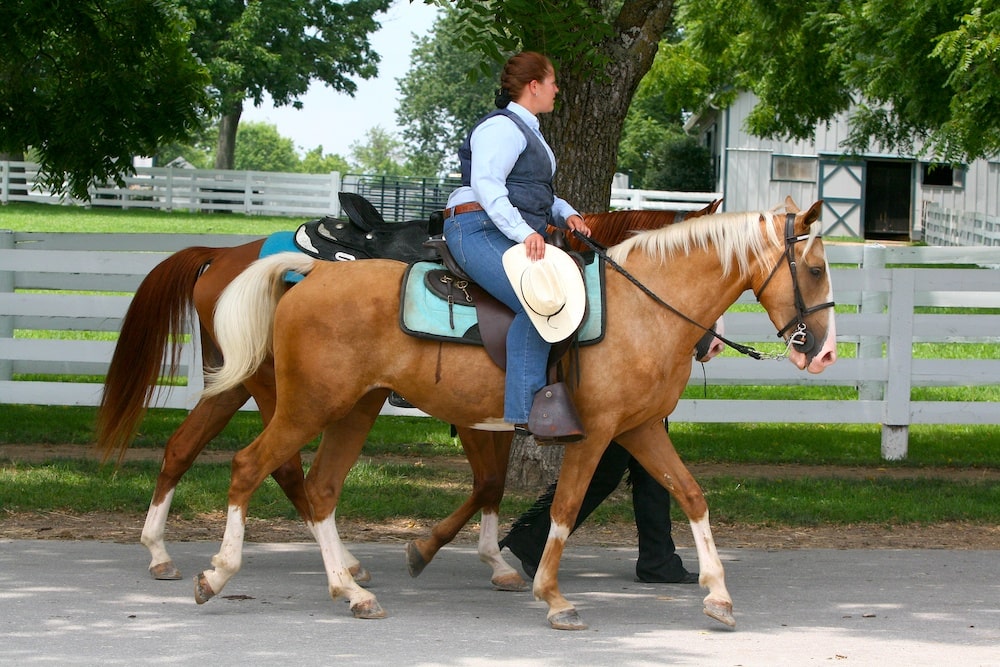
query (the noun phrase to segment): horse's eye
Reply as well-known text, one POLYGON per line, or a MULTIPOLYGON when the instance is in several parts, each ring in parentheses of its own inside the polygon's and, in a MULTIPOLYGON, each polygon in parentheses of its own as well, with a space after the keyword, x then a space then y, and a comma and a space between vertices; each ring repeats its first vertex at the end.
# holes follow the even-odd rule
POLYGON ((809 271, 812 276, 817 278, 821 276, 823 272, 821 268, 819 267, 811 267, 810 266, 809 271))

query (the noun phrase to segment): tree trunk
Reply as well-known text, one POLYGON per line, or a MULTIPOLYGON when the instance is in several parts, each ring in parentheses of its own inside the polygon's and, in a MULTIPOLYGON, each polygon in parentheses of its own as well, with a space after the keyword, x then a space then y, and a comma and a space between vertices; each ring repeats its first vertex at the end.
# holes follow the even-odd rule
POLYGON ((506 486, 513 489, 539 492, 544 489, 557 478, 562 462, 564 446, 538 446, 533 438, 529 436, 515 436, 511 450, 506 486))
POLYGON ((594 46, 608 58, 605 72, 579 71, 566 64, 556 73, 560 92, 555 113, 541 116, 543 132, 557 156, 556 193, 582 212, 599 212, 607 210, 617 159, 617 149, 625 119, 634 94, 642 78, 650 69, 661 39, 671 22, 674 9, 674 0, 627 0, 614 23, 615 32, 612 39, 594 46))
POLYGON ((242 113, 242 101, 234 105, 220 120, 218 141, 214 165, 214 169, 221 169, 230 170, 234 168, 234 157, 237 131, 242 113))
MULTIPOLYGON (((556 73, 560 92, 555 113, 540 116, 543 133, 557 155, 556 193, 582 212, 602 212, 608 209, 611 186, 617 162, 617 149, 625 119, 634 94, 642 78, 650 70, 661 38, 672 21, 674 0, 626 0, 614 24, 616 34, 608 41, 594 46, 607 56, 608 64, 603 76, 574 70, 571 64, 565 65, 556 73)), ((513 487, 542 489, 558 475, 563 453, 563 447, 538 447, 531 438, 523 443, 516 437, 511 454, 507 482, 513 487)))

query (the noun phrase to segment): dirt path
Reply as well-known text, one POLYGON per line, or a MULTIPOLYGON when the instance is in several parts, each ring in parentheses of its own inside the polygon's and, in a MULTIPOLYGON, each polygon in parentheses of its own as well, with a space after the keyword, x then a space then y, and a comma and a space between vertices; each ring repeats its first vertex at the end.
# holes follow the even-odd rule
MULTIPOLYGON (((1000 550, 1000 526, 984 526, 957 522, 929 525, 882 526, 868 524, 798 528, 751 525, 730 525, 713 522, 713 531, 719 548, 752 548, 775 549, 804 548, 935 548, 1000 550)), ((125 543, 138 542, 146 508, 137 508, 137 512, 71 514, 59 512, 29 513, 0 510, 0 538, 33 539, 106 540, 125 543)), ((958 481, 1000 481, 1000 470, 990 469, 863 467, 784 465, 742 465, 702 464, 689 466, 696 479, 719 477, 788 479, 830 477, 861 479, 881 477, 904 478, 934 478, 958 481)), ((394 541, 404 542, 427 533, 432 522, 406 519, 375 524, 338 518, 340 534, 349 542, 394 541)), ((94 458, 93 450, 85 445, 0 445, 0 461, 39 462, 62 458, 94 458)), ((171 517, 166 533, 169 541, 219 540, 226 521, 222 512, 185 520, 171 517)), ((257 542, 311 541, 311 537, 300 521, 249 519, 246 539, 257 542)), ((573 535, 572 541, 582 544, 609 546, 635 546, 636 539, 633 525, 598 526, 586 524, 573 535)), ((162 449, 129 449, 125 460, 161 460, 162 449)), ((680 548, 692 547, 690 530, 686 523, 676 522, 672 533, 680 548)), ((470 524, 459 534, 456 543, 475 544, 479 525, 470 524)), ((467 470, 465 458, 434 458, 435 464, 467 470)), ((202 461, 227 462, 232 452, 207 451, 201 456, 202 461)))

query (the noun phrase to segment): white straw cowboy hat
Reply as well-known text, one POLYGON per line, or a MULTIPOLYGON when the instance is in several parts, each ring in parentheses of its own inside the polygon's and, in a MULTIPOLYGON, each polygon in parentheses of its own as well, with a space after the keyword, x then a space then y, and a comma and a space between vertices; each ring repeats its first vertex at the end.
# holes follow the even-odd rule
POLYGON ((529 259, 526 254, 526 246, 522 243, 512 247, 504 253, 502 260, 504 268, 518 298, 541 337, 549 343, 559 342, 571 336, 581 324, 586 308, 586 296, 583 278, 577 263, 565 252, 551 245, 546 245, 544 258, 536 262, 529 259))

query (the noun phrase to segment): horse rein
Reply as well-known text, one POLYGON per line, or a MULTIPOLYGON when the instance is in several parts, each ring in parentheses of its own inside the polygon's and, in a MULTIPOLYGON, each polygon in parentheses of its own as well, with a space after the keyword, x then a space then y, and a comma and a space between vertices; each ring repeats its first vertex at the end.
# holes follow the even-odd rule
MULTIPOLYGON (((794 235, 795 213, 786 213, 785 249, 783 254, 790 271, 796 310, 796 316, 777 332, 777 336, 785 341, 788 347, 794 346, 798 351, 808 356, 815 349, 817 342, 812 334, 805 325, 804 318, 813 313, 826 308, 832 308, 836 304, 832 301, 818 304, 812 307, 807 307, 802 296, 797 276, 797 264, 794 254, 795 244, 810 239, 810 234, 794 235), (796 329, 786 338, 785 334, 794 327, 796 329)), ((760 297, 782 263, 779 259, 759 289, 753 293, 759 303, 760 297)), ((814 238, 821 238, 820 234, 814 238)))
MULTIPOLYGON (((800 289, 796 273, 796 261, 794 255, 794 244, 810 238, 809 234, 794 235, 795 213, 786 213, 785 248, 783 254, 791 273, 796 310, 796 315, 791 321, 778 331, 777 336, 785 340, 786 346, 785 355, 763 353, 750 346, 740 344, 728 339, 684 314, 666 302, 650 290, 624 268, 608 256, 604 247, 577 231, 573 231, 577 238, 591 249, 603 260, 656 302, 688 322, 708 333, 730 348, 757 360, 766 359, 772 360, 783 359, 792 345, 801 353, 808 355, 816 346, 815 339, 805 326, 804 318, 814 312, 835 305, 832 301, 817 305, 810 308, 806 307, 800 289), (795 330, 787 339, 784 334, 795 326, 795 330)), ((754 294, 759 303, 761 295, 783 262, 779 259, 760 288, 754 294)))

